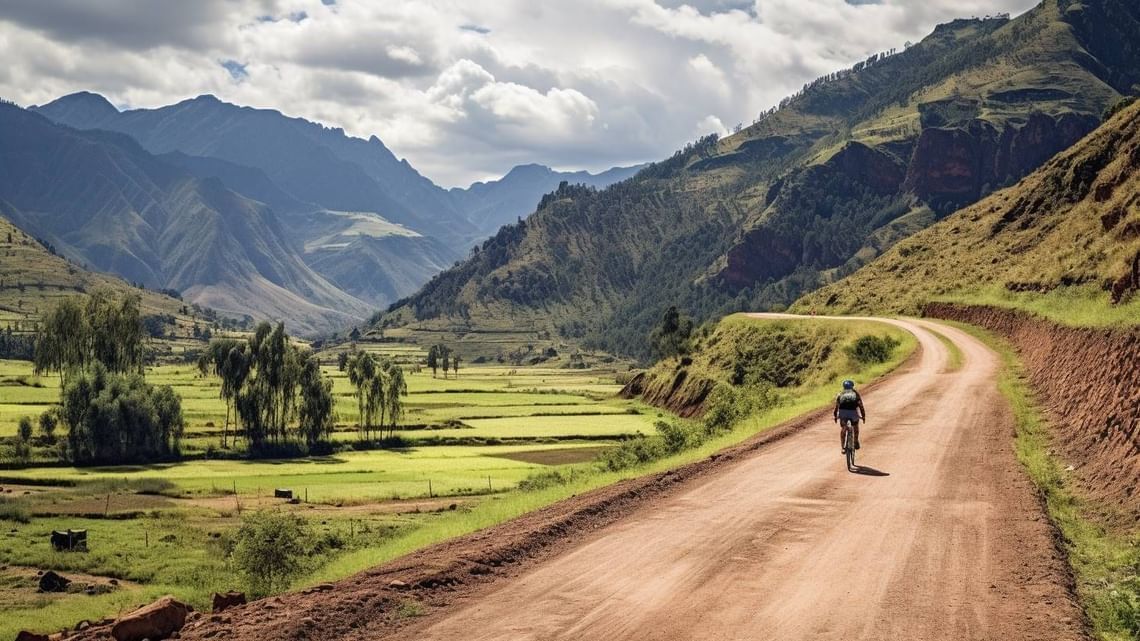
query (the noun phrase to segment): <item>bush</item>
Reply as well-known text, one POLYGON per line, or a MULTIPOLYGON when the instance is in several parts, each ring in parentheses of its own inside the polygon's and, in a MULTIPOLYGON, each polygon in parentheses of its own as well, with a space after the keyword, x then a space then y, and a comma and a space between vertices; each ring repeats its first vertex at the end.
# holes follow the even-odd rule
POLYGON ((758 383, 742 387, 736 387, 719 382, 708 396, 704 418, 705 431, 710 435, 730 430, 737 422, 755 413, 767 410, 779 405, 780 399, 773 386, 766 383, 758 383))
POLYGON ((675 454, 698 445, 703 441, 703 434, 683 424, 675 422, 657 421, 655 427, 662 440, 666 453, 675 454))
POLYGON ((5 521, 16 522, 25 524, 30 522, 30 516, 26 508, 8 499, 0 499, 0 521, 5 521))
POLYGON ((252 595, 260 597, 287 588, 292 580, 303 570, 302 560, 306 557, 306 543, 310 538, 310 531, 307 523, 302 517, 282 512, 261 511, 243 516, 242 524, 234 536, 234 545, 232 556, 234 566, 245 578, 252 595))
POLYGON ((656 460, 662 457, 666 452, 661 439, 640 436, 609 449, 599 457, 599 463, 603 469, 610 471, 618 471, 656 460))
POLYGON ((847 354, 858 363, 865 365, 884 363, 890 358, 893 351, 901 343, 896 339, 889 336, 878 337, 871 335, 866 335, 859 338, 846 349, 847 354))

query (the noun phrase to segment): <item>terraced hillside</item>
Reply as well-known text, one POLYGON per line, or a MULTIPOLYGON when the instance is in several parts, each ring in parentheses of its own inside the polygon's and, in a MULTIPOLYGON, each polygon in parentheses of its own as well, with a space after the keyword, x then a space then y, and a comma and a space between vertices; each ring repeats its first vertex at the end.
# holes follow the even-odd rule
POLYGON ((135 287, 116 277, 88 271, 59 255, 0 215, 0 338, 0 346, 5 347, 5 357, 30 357, 31 341, 41 316, 65 298, 103 290, 119 295, 139 295, 141 311, 150 329, 162 334, 161 344, 151 344, 158 352, 174 354, 189 349, 201 348, 209 336, 227 321, 218 317, 215 312, 154 291, 135 287))
POLYGON ((906 236, 1000 188, 1012 184, 1095 128, 1105 111, 1140 79, 1140 7, 1124 0, 1083 3, 1047 0, 1018 19, 958 20, 938 27, 927 39, 903 51, 874 56, 852 68, 818 80, 743 131, 724 140, 708 137, 641 171, 635 178, 600 191, 568 186, 544 198, 536 214, 485 242, 470 259, 433 280, 419 293, 393 307, 379 323, 387 332, 398 326, 408 334, 467 333, 522 324, 587 345, 645 357, 646 335, 668 304, 678 304, 701 320, 730 311, 779 307, 860 267, 906 236))

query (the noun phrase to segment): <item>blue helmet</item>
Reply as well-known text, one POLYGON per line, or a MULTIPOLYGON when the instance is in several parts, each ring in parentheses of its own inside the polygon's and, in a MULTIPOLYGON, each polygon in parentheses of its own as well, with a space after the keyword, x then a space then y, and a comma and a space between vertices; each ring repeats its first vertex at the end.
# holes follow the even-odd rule
POLYGON ((856 383, 852 380, 848 379, 843 381, 842 386, 846 390, 854 389, 856 383))

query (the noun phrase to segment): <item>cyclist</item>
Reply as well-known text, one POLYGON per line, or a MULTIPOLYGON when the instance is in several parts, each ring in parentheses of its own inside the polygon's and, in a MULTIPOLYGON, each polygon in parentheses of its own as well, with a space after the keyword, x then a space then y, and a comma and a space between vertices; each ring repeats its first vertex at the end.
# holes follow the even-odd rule
POLYGON ((843 448, 845 444, 846 431, 849 425, 854 432, 855 449, 860 449, 859 434, 859 421, 865 421, 865 409, 860 395, 855 389, 855 383, 851 380, 846 380, 842 382, 843 390, 837 395, 833 415, 833 420, 841 425, 841 449, 845 452, 843 448))

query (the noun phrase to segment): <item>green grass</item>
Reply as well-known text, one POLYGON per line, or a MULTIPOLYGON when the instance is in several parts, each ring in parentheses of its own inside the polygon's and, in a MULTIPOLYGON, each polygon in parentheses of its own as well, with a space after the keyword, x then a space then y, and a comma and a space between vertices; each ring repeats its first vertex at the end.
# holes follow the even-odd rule
POLYGON ((948 354, 947 371, 951 372, 959 370, 963 364, 964 358, 960 348, 942 333, 925 326, 925 329, 935 336, 946 348, 948 354))
POLYGON ((953 323, 985 342, 1000 355, 1004 366, 999 377, 999 388, 1012 407, 1017 427, 1016 446, 1017 456, 1044 497, 1049 515, 1064 537, 1068 558, 1077 578, 1078 595, 1098 638, 1104 641, 1130 641, 1140 638, 1140 529, 1134 528, 1132 532, 1113 532, 1098 524, 1092 515, 1096 509, 1074 491, 1064 469, 1064 463, 1052 453, 1049 427, 1025 378, 1022 367, 1013 348, 995 335, 972 326, 953 323))
MULTIPOLYGON (((471 510, 443 516, 431 529, 414 530, 374 548, 363 549, 340 557, 327 566, 298 582, 298 586, 339 579, 366 568, 378 565, 423 547, 495 525, 566 498, 622 480, 659 472, 702 459, 802 414, 829 405, 833 400, 834 389, 844 377, 853 376, 863 382, 869 382, 892 371, 912 354, 917 344, 913 336, 905 332, 891 360, 858 372, 831 373, 829 378, 793 391, 780 406, 740 422, 729 432, 710 439, 697 447, 637 468, 615 472, 606 472, 591 468, 575 467, 578 474, 568 483, 530 492, 515 491, 483 502, 471 510)), ((855 327, 869 325, 880 331, 885 327, 881 324, 852 322, 855 327)))
POLYGON ((1140 323, 1140 297, 1134 297, 1125 303, 1112 305, 1104 291, 1096 287, 1084 286, 1076 286, 1055 289, 1046 293, 1030 292, 1011 292, 1003 288, 987 288, 974 293, 934 297, 933 301, 975 305, 985 305, 1022 311, 1044 318, 1064 326, 1077 327, 1133 327, 1140 323))
MULTIPOLYGON (((836 381, 849 375, 868 381, 896 366, 915 348, 914 340, 906 338, 891 362, 858 372, 829 370, 802 387, 787 390, 784 404, 686 452, 634 469, 607 473, 589 459, 613 440, 505 445, 411 447, 400 451, 346 452, 323 458, 266 461, 194 460, 177 464, 96 468, 44 467, 4 472, 3 486, 16 489, 9 499, 13 516, 30 515, 27 523, 10 518, 2 529, 13 530, 0 538, 0 562, 12 568, 34 567, 118 577, 130 582, 112 594, 92 597, 81 594, 39 599, 28 588, 0 590, 0 603, 10 603, 0 636, 28 627, 49 631, 130 608, 169 592, 203 608, 211 591, 243 587, 225 562, 224 545, 244 509, 295 509, 323 533, 335 533, 344 545, 312 558, 297 586, 342 577, 433 543, 488 527, 570 496, 618 481, 695 461, 811 409, 828 404, 836 381), (46 534, 52 528, 88 528, 92 551, 86 554, 56 554, 49 549, 46 534), (533 492, 515 489, 520 480, 556 468, 569 482, 533 492), (276 487, 290 488, 306 502, 292 506, 266 496, 276 487), (431 494, 446 498, 425 504, 430 480, 431 494), (29 488, 29 495, 13 483, 21 481, 29 488)), ((467 419, 474 426, 454 432, 527 436, 540 441, 577 432, 602 439, 649 431, 659 412, 630 401, 594 399, 596 390, 616 387, 604 374, 573 372, 508 372, 473 372, 470 379, 442 381, 426 375, 411 376, 419 396, 461 399, 452 405, 420 404, 422 412, 517 413, 530 406, 535 415, 467 419), (585 395, 529 392, 535 383, 549 385, 551 390, 590 388, 585 395), (507 379, 526 381, 526 387, 505 387, 507 379), (550 409, 567 414, 555 416, 536 415, 550 409), (472 393, 473 385, 485 385, 485 391, 472 393), (574 414, 594 407, 598 413, 574 414)), ((213 402, 211 389, 186 368, 166 367, 159 373, 205 404, 213 402)), ((447 430, 405 431, 430 436, 447 430)), ((0 371, 20 369, 0 362, 0 371)))

